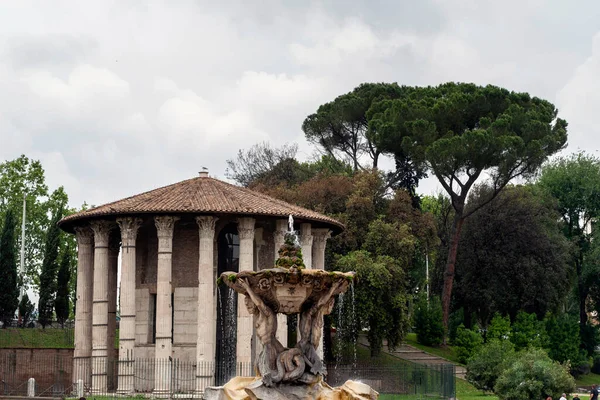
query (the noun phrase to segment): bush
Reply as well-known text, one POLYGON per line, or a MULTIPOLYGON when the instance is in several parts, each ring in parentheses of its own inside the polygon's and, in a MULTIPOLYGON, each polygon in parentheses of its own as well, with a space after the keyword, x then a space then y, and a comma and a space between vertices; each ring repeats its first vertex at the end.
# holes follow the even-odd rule
POLYGON ((536 348, 529 348, 519 354, 514 362, 506 369, 502 373, 498 379, 494 389, 496 393, 502 400, 520 400, 541 399, 550 396, 557 399, 562 392, 569 393, 575 390, 575 385, 574 378, 570 375, 568 366, 564 366, 550 359, 544 350, 536 348))
POLYGON ((545 348, 547 347, 548 339, 543 320, 539 322, 535 314, 529 314, 523 311, 519 311, 515 320, 512 326, 510 340, 514 344, 517 351, 531 346, 534 347, 545 348))
POLYGON ((466 364, 469 358, 480 348, 483 343, 483 339, 480 333, 466 328, 461 324, 457 329, 456 338, 454 342, 455 349, 457 356, 458 361, 461 363, 466 364))
POLYGON ((589 373, 590 368, 589 363, 586 358, 586 351, 580 348, 580 329, 578 321, 574 318, 567 315, 563 315, 557 318, 548 318, 546 321, 546 327, 548 338, 548 354, 550 358, 561 363, 570 361, 571 367, 571 374, 577 377, 583 374, 589 373))
POLYGON ((509 317, 503 317, 497 312, 492 319, 488 327, 486 335, 486 342, 495 339, 502 340, 506 340, 510 339, 511 329, 511 325, 509 317))
POLYGON ((426 297, 421 297, 417 304, 414 316, 415 331, 417 335, 417 342, 424 345, 431 346, 439 345, 443 342, 445 331, 444 329, 442 315, 443 317, 441 302, 437 297, 433 297, 428 303, 426 297))
POLYGON ((492 339, 480 348, 468 361, 466 379, 478 389, 490 391, 494 390, 495 385, 498 378, 501 374, 515 359, 514 345, 509 340, 504 340, 492 339))

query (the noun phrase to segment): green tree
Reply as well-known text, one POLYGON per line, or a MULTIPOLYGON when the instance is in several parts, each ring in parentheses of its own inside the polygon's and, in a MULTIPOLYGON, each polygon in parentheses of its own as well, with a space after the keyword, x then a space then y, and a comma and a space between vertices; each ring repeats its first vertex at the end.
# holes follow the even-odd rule
POLYGON ((69 285, 71 274, 71 265, 72 255, 71 257, 72 250, 69 248, 64 248, 57 277, 57 289, 55 301, 55 308, 57 320, 64 328, 64 322, 69 318, 70 308, 69 289, 69 285))
POLYGON ((546 329, 548 337, 548 353, 549 357, 558 362, 563 363, 570 361, 571 369, 571 373, 576 376, 584 372, 589 372, 589 365, 586 359, 587 354, 584 350, 580 348, 580 333, 578 320, 567 314, 560 315, 562 316, 548 318, 546 321, 546 329), (582 365, 584 366, 584 371, 579 370, 582 365))
POLYGON ((22 327, 26 327, 31 320, 32 315, 35 307, 34 306, 29 299, 28 294, 24 293, 23 297, 22 297, 18 307, 20 318, 20 323, 22 327))
POLYGON ((414 318, 414 324, 417 337, 417 341, 421 344, 429 346, 435 346, 440 345, 443 341, 445 333, 445 330, 442 319, 442 310, 441 303, 438 298, 434 296, 428 302, 426 296, 420 296, 419 300, 416 305, 413 318, 414 318))
MULTIPOLYGON (((404 271, 398 261, 388 256, 373 256, 369 252, 362 250, 352 252, 339 258, 336 263, 336 269, 342 271, 355 271, 357 275, 357 282, 355 288, 354 312, 355 316, 354 320, 346 320, 343 325, 347 327, 354 326, 349 332, 355 337, 347 337, 348 340, 355 340, 357 335, 364 329, 368 329, 367 335, 372 356, 378 355, 383 347, 383 340, 387 339, 389 348, 394 349, 405 336, 408 326, 407 301, 405 289, 404 271)), ((350 309, 345 309, 341 314, 345 317, 351 317, 350 309)), ((350 303, 346 302, 347 306, 353 307, 350 303)))
POLYGON ((510 340, 515 346, 515 350, 521 350, 529 347, 544 348, 548 346, 548 336, 546 331, 544 322, 537 319, 536 314, 520 311, 517 315, 515 320, 512 325, 510 340))
POLYGON ((493 391, 497 381, 502 372, 510 366, 514 360, 515 356, 514 345, 508 340, 491 339, 478 350, 468 361, 466 379, 478 389, 488 391, 493 391))
POLYGON ((486 341, 497 340, 502 340, 509 341, 511 332, 511 327, 510 318, 501 316, 499 313, 496 313, 492 319, 488 327, 486 335, 486 341))
POLYGON ((39 321, 44 328, 52 322, 57 287, 56 276, 58 268, 58 258, 60 237, 61 233, 59 229, 58 224, 62 216, 62 210, 58 210, 53 216, 46 238, 44 255, 40 280, 40 296, 38 305, 39 321))
POLYGON ((458 361, 461 363, 466 364, 469 359, 479 350, 483 343, 483 339, 481 335, 478 331, 465 328, 466 327, 462 324, 457 327, 456 337, 454 341, 454 346, 457 356, 458 361))
POLYGON ((541 399, 551 396, 556 399, 563 393, 572 393, 575 389, 575 382, 567 367, 562 365, 557 362, 550 359, 543 349, 531 348, 519 354, 514 362, 506 369, 502 373, 498 379, 495 388, 495 392, 501 399, 508 400, 522 400, 541 399))
POLYGON ((557 199, 558 203, 557 207, 561 217, 564 235, 573 244, 574 250, 572 261, 573 269, 576 276, 576 290, 579 307, 579 315, 580 329, 584 331, 588 318, 586 306, 589 295, 596 298, 600 296, 589 289, 599 285, 600 267, 597 257, 592 253, 592 220, 600 214, 600 160, 584 153, 579 153, 566 157, 557 159, 545 166, 542 170, 538 182, 539 186, 557 199))
POLYGON ((16 240, 15 236, 16 228, 16 219, 11 209, 8 209, 5 215, 3 226, 0 235, 0 318, 4 328, 10 326, 15 314, 19 301, 18 302, 19 291, 17 279, 17 273, 16 240))
MULTIPOLYGON (((560 231, 559 216, 555 211, 553 199, 530 186, 509 186, 493 200, 484 205, 478 212, 467 220, 464 226, 460 243, 461 251, 457 258, 457 269, 454 296, 455 306, 465 308, 467 314, 475 312, 484 327, 487 323, 495 312, 515 318, 519 310, 535 313, 541 319, 548 312, 556 311, 562 305, 570 287, 569 244, 560 231)), ((489 198, 492 188, 481 186, 473 190, 470 201, 474 205, 489 198)))
POLYGON ((382 152, 394 152, 400 149, 413 160, 417 168, 428 168, 437 178, 449 196, 455 212, 451 232, 451 238, 444 275, 442 299, 445 327, 448 322, 460 235, 465 220, 486 203, 484 202, 473 208, 466 208, 468 195, 475 182, 487 174, 491 189, 488 201, 492 200, 510 181, 519 176, 531 176, 546 159, 564 146, 567 138, 565 121, 557 118, 557 110, 551 103, 524 93, 518 93, 492 86, 479 87, 473 84, 448 83, 436 87, 414 88, 404 88, 402 96, 397 99, 375 102, 368 114, 370 131, 374 142, 382 152))

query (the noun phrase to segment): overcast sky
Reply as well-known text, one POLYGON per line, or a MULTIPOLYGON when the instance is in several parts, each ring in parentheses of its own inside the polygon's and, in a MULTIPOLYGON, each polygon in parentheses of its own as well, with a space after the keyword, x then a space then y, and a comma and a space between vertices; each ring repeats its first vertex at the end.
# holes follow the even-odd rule
MULTIPOLYGON (((600 147, 600 124, 595 120, 600 111, 600 3, 596 0, 563 1, 521 0, 488 1, 476 0, 353 1, 132 1, 31 1, 3 1, 0 6, 0 161, 24 155, 42 161, 51 189, 64 185, 74 207, 85 201, 96 205, 194 176, 205 165, 213 176, 224 178, 225 160, 234 157, 238 150, 266 140, 275 146, 298 141, 303 159, 311 156, 313 149, 305 141, 300 127, 304 118, 322 104, 364 82, 396 82, 409 85, 435 85, 449 80, 501 85, 511 90, 526 91, 555 103, 569 124, 569 152, 581 149, 596 153, 600 147)), ((421 193, 435 190, 431 181, 421 186, 421 193)))

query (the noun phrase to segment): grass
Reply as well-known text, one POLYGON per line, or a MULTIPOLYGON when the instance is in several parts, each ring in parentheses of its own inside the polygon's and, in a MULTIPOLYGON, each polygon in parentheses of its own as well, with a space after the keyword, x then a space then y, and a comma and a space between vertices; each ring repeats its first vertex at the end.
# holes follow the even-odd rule
POLYGON ((466 381, 461 379, 456 379, 456 394, 458 400, 477 400, 481 399, 492 400, 498 400, 497 396, 485 393, 477 389, 472 385, 466 381))
POLYGON ((581 376, 577 379, 576 380, 576 385, 579 386, 590 386, 594 384, 600 384, 600 375, 590 372, 589 374, 581 376))
POLYGON ((431 347, 420 344, 417 341, 415 333, 408 333, 405 339, 405 343, 419 349, 437 356, 444 358, 453 362, 458 363, 457 357, 452 346, 447 346, 431 347))
POLYGON ((9 328, 5 329, 0 329, 0 348, 39 348, 68 349, 74 347, 73 340, 73 329, 61 329, 51 328, 45 329, 33 328, 29 329, 23 328, 9 328))

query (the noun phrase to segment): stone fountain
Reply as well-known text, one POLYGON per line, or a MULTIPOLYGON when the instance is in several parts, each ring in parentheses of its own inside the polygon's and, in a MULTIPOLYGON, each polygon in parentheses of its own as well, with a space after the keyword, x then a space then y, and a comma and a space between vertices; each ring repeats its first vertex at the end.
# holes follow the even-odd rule
POLYGON ((290 232, 286 235, 285 243, 279 250, 279 257, 274 268, 257 271, 225 272, 219 278, 219 283, 224 284, 243 295, 248 312, 254 316, 256 335, 263 347, 255 366, 257 377, 235 377, 222 387, 206 388, 204 398, 208 400, 369 400, 378 398, 378 393, 361 382, 347 381, 342 387, 332 388, 323 380, 327 373, 326 367, 317 352, 322 336, 324 315, 330 314, 334 305, 334 297, 346 291, 356 276, 353 272, 347 273, 305 269, 300 248, 293 230, 293 221, 290 215, 290 232), (300 339, 294 348, 285 348, 276 338, 278 313, 289 315, 298 314, 300 339))

